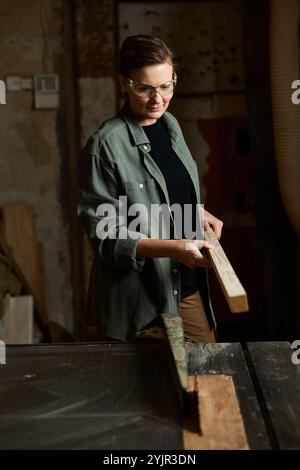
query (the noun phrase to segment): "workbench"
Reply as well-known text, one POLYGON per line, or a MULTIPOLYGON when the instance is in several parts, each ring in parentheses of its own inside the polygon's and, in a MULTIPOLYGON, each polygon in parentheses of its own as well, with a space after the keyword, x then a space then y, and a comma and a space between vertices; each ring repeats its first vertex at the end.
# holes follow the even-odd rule
MULTIPOLYGON (((0 449, 11 449, 183 449, 182 410, 179 398, 175 388, 169 348, 165 343, 136 344, 114 342, 110 343, 87 343, 47 345, 7 346, 6 364, 0 366, 0 449)), ((200 344, 185 343, 190 375, 230 375, 233 379, 250 449, 300 449, 300 366, 292 363, 291 357, 293 350, 288 342, 262 342, 243 345, 236 343, 200 344)))

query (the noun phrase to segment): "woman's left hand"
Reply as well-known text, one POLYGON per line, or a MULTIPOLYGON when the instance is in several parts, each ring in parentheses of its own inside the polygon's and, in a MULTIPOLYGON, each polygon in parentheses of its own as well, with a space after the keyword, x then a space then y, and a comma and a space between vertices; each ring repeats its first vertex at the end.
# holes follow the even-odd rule
POLYGON ((209 211, 204 210, 204 229, 206 232, 210 228, 212 228, 217 238, 218 239, 222 238, 221 237, 223 222, 208 212, 209 211))

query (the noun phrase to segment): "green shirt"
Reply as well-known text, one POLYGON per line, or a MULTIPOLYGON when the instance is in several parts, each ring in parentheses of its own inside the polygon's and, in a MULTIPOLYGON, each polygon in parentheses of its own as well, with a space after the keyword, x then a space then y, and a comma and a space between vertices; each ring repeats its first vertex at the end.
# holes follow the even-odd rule
MULTIPOLYGON (((134 340, 135 332, 142 328, 159 315, 163 313, 179 314, 180 292, 180 270, 178 261, 170 258, 137 258, 136 253, 136 244, 143 233, 126 228, 127 236, 119 235, 120 226, 116 223, 115 228, 116 237, 103 237, 95 232, 102 216, 97 211, 98 205, 106 203, 113 205, 118 213, 120 195, 128 197, 128 205, 141 203, 151 212, 151 204, 170 204, 165 180, 158 167, 150 155, 151 149, 149 142, 141 126, 137 122, 127 102, 120 112, 112 118, 104 122, 100 128, 89 138, 80 158, 80 183, 78 199, 78 213, 86 230, 94 251, 94 259, 90 277, 86 317, 86 324, 102 327, 106 335, 123 340, 134 340)), ((185 166, 190 175, 195 191, 197 201, 200 205, 200 192, 197 166, 190 153, 177 120, 171 113, 166 112, 162 115, 171 137, 172 147, 185 166)), ((206 269, 202 269, 199 281, 199 287, 210 324, 214 328, 215 322, 209 295, 206 269)), ((163 227, 158 238, 169 238, 163 227)), ((150 236, 151 232, 144 235, 150 236)))

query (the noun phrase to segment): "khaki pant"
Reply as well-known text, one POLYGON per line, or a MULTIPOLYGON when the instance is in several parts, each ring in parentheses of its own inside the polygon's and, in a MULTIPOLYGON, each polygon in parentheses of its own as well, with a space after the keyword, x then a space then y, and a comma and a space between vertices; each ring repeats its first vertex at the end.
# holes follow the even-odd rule
POLYGON ((216 342, 216 338, 214 330, 210 328, 206 315, 203 304, 201 296, 199 291, 197 291, 189 296, 183 299, 180 304, 180 314, 182 318, 185 337, 190 340, 197 343, 212 343, 216 342))
MULTIPOLYGON (((199 290, 191 295, 183 299, 180 304, 180 313, 183 323, 184 334, 186 339, 196 343, 212 343, 216 342, 216 338, 214 330, 210 329, 202 301, 199 290)), ((148 338, 155 339, 161 341, 168 341, 167 336, 161 319, 157 318, 142 329, 136 333, 136 339, 145 340, 148 338)))

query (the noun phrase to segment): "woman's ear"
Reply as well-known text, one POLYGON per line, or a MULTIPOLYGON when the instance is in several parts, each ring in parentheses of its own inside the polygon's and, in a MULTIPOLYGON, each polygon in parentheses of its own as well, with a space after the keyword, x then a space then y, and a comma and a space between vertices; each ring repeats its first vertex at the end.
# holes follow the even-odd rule
POLYGON ((123 93, 127 93, 128 91, 128 84, 126 80, 123 75, 119 74, 119 76, 118 76, 120 84, 122 94, 123 93))

